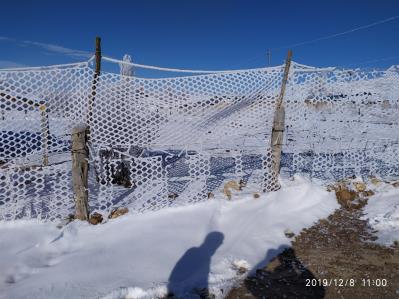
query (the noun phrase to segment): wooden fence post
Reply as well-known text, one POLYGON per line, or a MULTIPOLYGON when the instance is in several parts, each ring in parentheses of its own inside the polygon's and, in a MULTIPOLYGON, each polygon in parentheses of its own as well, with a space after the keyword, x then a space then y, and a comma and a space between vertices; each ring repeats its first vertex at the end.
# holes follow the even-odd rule
POLYGON ((274 167, 276 175, 280 174, 280 169, 281 155, 284 135, 285 125, 285 115, 284 98, 286 86, 288 79, 292 56, 292 52, 293 51, 289 50, 287 55, 282 83, 281 89, 279 97, 277 101, 273 124, 271 142, 271 146, 273 155, 274 167))
POLYGON ((87 131, 88 127, 85 125, 75 127, 72 131, 72 179, 74 196, 75 206, 75 219, 85 220, 89 220, 88 197, 88 163, 89 153, 88 148, 86 143, 87 139, 87 131))
POLYGON ((98 77, 100 75, 101 67, 101 39, 100 37, 96 37, 96 42, 95 57, 96 65, 95 72, 98 77))
POLYGON ((101 68, 101 38, 96 36, 95 59, 96 64, 91 93, 89 96, 86 125, 78 126, 72 130, 72 178, 75 206, 75 219, 85 220, 89 220, 88 195, 88 175, 89 165, 88 161, 89 157, 89 152, 87 144, 90 133, 90 128, 93 112, 93 106, 96 94, 96 90, 101 68))
POLYGON ((42 145, 43 156, 42 159, 42 165, 44 166, 48 166, 49 164, 48 150, 49 136, 49 120, 46 105, 43 104, 39 106, 39 108, 41 117, 42 145))
POLYGON ((95 66, 95 71, 92 86, 92 91, 90 95, 89 96, 88 108, 87 117, 87 122, 89 126, 89 130, 90 128, 90 124, 93 112, 93 106, 96 94, 97 85, 101 71, 101 39, 100 37, 96 37, 95 44, 95 61, 96 65, 95 66))

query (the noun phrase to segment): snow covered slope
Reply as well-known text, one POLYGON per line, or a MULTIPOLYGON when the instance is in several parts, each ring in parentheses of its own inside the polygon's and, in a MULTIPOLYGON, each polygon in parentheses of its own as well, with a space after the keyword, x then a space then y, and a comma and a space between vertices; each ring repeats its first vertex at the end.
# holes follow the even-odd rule
POLYGON ((338 207, 334 194, 330 193, 302 178, 296 177, 294 181, 285 181, 281 191, 261 195, 257 200, 251 196, 233 201, 214 199, 191 206, 164 209, 157 212, 141 214, 132 214, 112 220, 105 224, 95 226, 75 221, 61 230, 51 223, 45 224, 33 221, 0 222, 0 298, 131 298, 151 298, 166 294, 168 284, 178 293, 183 294, 193 286, 203 287, 205 282, 218 298, 224 297, 219 289, 226 289, 237 277, 237 267, 248 264, 249 268, 263 265, 291 242, 283 233, 287 228, 297 234, 302 228, 311 226, 317 219, 326 217, 338 207), (187 277, 183 284, 175 277, 187 277))
POLYGON ((370 224, 377 232, 378 239, 375 241, 381 244, 389 246, 393 244, 394 241, 399 241, 399 189, 392 186, 389 184, 381 183, 376 189, 376 195, 370 198, 365 208, 365 219, 369 219, 370 224))

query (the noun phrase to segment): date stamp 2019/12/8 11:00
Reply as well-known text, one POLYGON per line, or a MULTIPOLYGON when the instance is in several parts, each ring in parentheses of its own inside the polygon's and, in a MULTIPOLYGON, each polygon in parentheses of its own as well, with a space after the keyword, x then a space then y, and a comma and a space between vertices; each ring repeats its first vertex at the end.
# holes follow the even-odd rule
POLYGON ((307 287, 332 287, 330 286, 337 287, 353 287, 357 286, 368 287, 385 287, 389 284, 387 279, 383 278, 372 279, 370 278, 355 279, 353 278, 346 279, 340 278, 318 279, 314 278, 312 279, 306 279, 305 282, 307 287))

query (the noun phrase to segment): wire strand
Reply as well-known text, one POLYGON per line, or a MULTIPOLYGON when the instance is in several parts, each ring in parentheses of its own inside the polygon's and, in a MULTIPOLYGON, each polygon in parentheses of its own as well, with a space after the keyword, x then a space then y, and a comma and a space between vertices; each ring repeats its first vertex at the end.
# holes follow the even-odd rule
POLYGON ((73 63, 67 64, 51 65, 47 66, 29 67, 11 68, 4 69, 0 69, 0 71, 5 71, 10 72, 17 71, 21 71, 40 70, 44 70, 56 68, 70 67, 77 66, 87 66, 89 61, 85 61, 83 62, 73 63))
POLYGON ((115 63, 128 65, 136 67, 145 69, 149 69, 161 71, 172 72, 188 73, 197 74, 206 74, 221 73, 244 72, 249 71, 266 69, 269 70, 277 69, 281 69, 282 65, 271 67, 256 68, 250 69, 228 70, 197 70, 185 69, 167 68, 155 66, 140 64, 129 62, 124 61, 111 58, 105 56, 101 56, 103 60, 115 63))
POLYGON ((399 19, 399 15, 397 15, 392 17, 375 22, 365 25, 358 27, 353 28, 349 30, 342 32, 324 36, 319 38, 314 39, 301 42, 288 45, 275 48, 272 48, 272 50, 278 50, 297 47, 321 41, 338 37, 344 35, 352 33, 357 31, 362 30, 382 24, 393 21, 399 19))

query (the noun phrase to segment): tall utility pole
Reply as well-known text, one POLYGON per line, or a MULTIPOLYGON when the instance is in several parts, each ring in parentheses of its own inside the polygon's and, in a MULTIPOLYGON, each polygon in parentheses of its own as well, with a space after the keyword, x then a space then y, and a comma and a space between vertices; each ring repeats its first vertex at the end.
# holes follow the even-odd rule
POLYGON ((271 66, 271 49, 268 49, 267 52, 268 66, 271 66))

